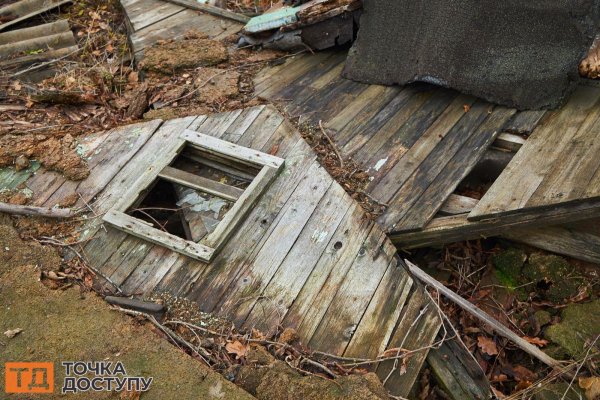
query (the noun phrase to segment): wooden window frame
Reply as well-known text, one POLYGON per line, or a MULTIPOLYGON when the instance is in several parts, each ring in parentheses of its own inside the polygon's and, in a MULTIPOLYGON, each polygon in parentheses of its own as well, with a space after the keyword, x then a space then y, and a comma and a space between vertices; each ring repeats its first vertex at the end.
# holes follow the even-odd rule
POLYGON ((157 244, 200 261, 210 262, 231 236, 277 176, 285 164, 283 159, 259 151, 244 147, 201 133, 186 129, 173 144, 165 149, 165 154, 145 170, 127 192, 103 217, 103 221, 124 232, 157 244), (160 230, 147 222, 126 214, 127 210, 140 199, 143 192, 148 190, 154 181, 160 178, 214 195, 234 202, 231 208, 213 231, 197 243, 160 230), (226 185, 194 175, 190 176, 183 171, 175 169, 169 166, 184 148, 188 146, 223 161, 260 169, 246 189, 233 190, 226 185))

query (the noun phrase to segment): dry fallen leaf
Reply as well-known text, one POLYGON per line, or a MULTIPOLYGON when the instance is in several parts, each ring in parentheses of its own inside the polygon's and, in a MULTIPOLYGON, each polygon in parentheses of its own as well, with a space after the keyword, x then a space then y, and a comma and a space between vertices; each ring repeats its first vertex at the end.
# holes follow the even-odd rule
POLYGON ((485 353, 489 355, 496 355, 498 354, 498 350, 496 345, 495 342, 491 339, 484 336, 478 336, 477 340, 478 340, 477 346, 485 353))
POLYGON ((545 346, 549 343, 548 340, 542 339, 535 337, 531 337, 525 336, 522 338, 526 340, 526 341, 539 347, 543 347, 545 346))
POLYGON ((4 332, 4 335, 9 338, 13 338, 20 333, 24 331, 20 328, 15 328, 17 329, 8 330, 4 332))
POLYGON ((225 347, 228 352, 236 355, 236 359, 239 359, 245 356, 248 350, 247 346, 243 345, 242 343, 238 341, 233 341, 235 342, 228 343, 225 347))
POLYGON ((580 377, 579 380, 579 387, 585 390, 585 395, 588 400, 596 400, 600 398, 600 377, 592 377, 586 378, 580 377))
POLYGON ((537 378, 537 374, 523 366, 519 365, 517 365, 512 368, 515 380, 520 381, 518 382, 525 381, 531 382, 536 380, 537 378))
POLYGON ((469 112, 471 107, 467 104, 464 104, 463 107, 465 113, 469 112))

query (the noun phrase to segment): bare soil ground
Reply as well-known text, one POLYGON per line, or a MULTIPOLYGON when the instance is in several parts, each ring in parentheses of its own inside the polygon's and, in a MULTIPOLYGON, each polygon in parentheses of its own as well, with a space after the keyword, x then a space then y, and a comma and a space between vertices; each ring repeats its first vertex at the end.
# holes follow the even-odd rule
MULTIPOLYGON (((175 392, 180 399, 204 398, 209 399, 251 399, 252 397, 162 338, 148 324, 141 324, 114 310, 98 296, 79 285, 53 290, 40 283, 42 272, 61 272, 61 259, 56 249, 21 240, 8 217, 0 215, 0 332, 18 329, 23 330, 12 339, 0 334, 0 369, 8 361, 54 361, 56 370, 61 371, 58 362, 75 360, 90 361, 122 361, 130 375, 153 376, 154 380, 150 391, 142 395, 144 399, 171 399, 175 392)), ((134 393, 86 393, 81 396, 87 398, 126 399, 140 398, 134 393)), ((39 395, 39 398, 65 398, 56 391, 55 395, 39 395)), ((58 374, 57 384, 62 381, 63 374, 58 374)))

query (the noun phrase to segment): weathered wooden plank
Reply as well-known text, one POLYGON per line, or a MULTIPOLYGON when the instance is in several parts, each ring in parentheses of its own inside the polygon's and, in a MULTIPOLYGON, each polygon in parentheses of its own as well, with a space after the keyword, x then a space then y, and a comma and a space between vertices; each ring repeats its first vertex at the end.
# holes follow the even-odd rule
MULTIPOLYGON (((326 51, 322 53, 325 58, 321 59, 319 63, 315 64, 311 69, 304 71, 304 73, 288 83, 279 87, 277 92, 274 96, 274 99, 283 99, 294 100, 298 98, 306 98, 306 96, 302 96, 301 92, 306 88, 312 85, 317 80, 323 79, 323 76, 329 73, 344 61, 343 53, 326 51)), ((338 71, 333 77, 339 77, 341 71, 338 71)), ((314 57, 311 55, 307 55, 307 57, 314 57)))
POLYGON ((43 36, 51 35, 63 32, 70 31, 68 20, 62 18, 61 20, 26 28, 0 33, 0 45, 15 43, 19 41, 37 38, 43 36))
POLYGON ((221 137, 222 140, 225 140, 236 144, 240 137, 246 133, 250 126, 252 126, 259 116, 262 114, 266 107, 264 104, 260 106, 252 107, 243 110, 235 121, 228 127, 226 129, 221 137))
POLYGON ((133 27, 134 31, 138 31, 173 15, 184 10, 186 8, 160 0, 140 0, 129 4, 124 7, 131 26, 133 27))
MULTIPOLYGON (((76 192, 80 194, 83 201, 88 202, 105 187, 118 172, 143 146, 159 127, 163 121, 155 120, 129 126, 116 128, 108 132, 106 138, 99 147, 95 149, 89 158, 88 163, 90 174, 86 179, 80 182, 67 181, 61 185, 43 205, 51 206, 59 202, 67 196, 76 192)), ((83 202, 79 200, 77 205, 84 206, 83 202)))
POLYGON ((124 213, 110 210, 103 217, 104 221, 127 233, 148 241, 154 243, 164 246, 174 251, 199 260, 208 262, 212 257, 214 250, 201 244, 188 241, 171 234, 161 231, 138 219, 132 217, 124 213))
POLYGON ((381 230, 373 229, 354 260, 343 281, 336 293, 314 334, 310 339, 309 344, 312 348, 337 354, 342 354, 353 335, 362 318, 373 295, 387 270, 395 265, 394 257, 396 250, 381 230))
POLYGON ((127 239, 127 234, 109 226, 107 226, 105 230, 98 231, 85 245, 83 249, 83 254, 87 261, 91 266, 100 270, 101 272, 109 274, 113 272, 112 265, 114 264, 107 265, 108 271, 102 269, 110 258, 117 250, 122 243, 127 239))
POLYGON ((392 134, 381 137, 377 134, 364 146, 356 152, 354 158, 358 161, 369 167, 372 177, 371 185, 374 186, 402 157, 423 135, 435 122, 441 116, 445 116, 445 112, 450 105, 454 106, 453 100, 457 97, 457 92, 446 90, 440 91, 436 90, 419 93, 414 97, 426 96, 424 101, 418 109, 413 111, 401 126, 392 131, 392 134), (381 159, 388 159, 383 165, 379 164, 381 159), (372 168, 373 165, 380 165, 379 169, 372 168))
POLYGON ((4 189, 13 190, 20 186, 21 184, 25 182, 34 174, 38 171, 40 167, 40 163, 36 161, 33 161, 28 168, 20 171, 16 171, 13 167, 6 167, 0 169, 0 190, 4 189))
POLYGON ((423 230, 416 232, 397 233, 391 232, 389 238, 400 248, 413 248, 430 246, 465 240, 484 238, 492 236, 499 236, 513 229, 556 225, 600 217, 600 200, 588 200, 566 205, 549 208, 542 213, 537 210, 530 212, 524 208, 520 213, 507 215, 501 218, 490 219, 478 221, 469 221, 467 215, 464 214, 435 218, 425 226, 423 230))
MULTIPOLYGON (((385 103, 391 101, 391 98, 396 95, 397 89, 393 90, 389 87, 377 85, 369 85, 369 87, 362 93, 344 109, 324 124, 326 128, 336 131, 340 131, 349 123, 374 102, 380 102, 385 103)), ((381 107, 381 103, 377 104, 381 107)))
MULTIPOLYGON (((400 160, 381 181, 381 182, 370 194, 379 201, 391 205, 379 219, 379 222, 389 230, 401 230, 405 227, 399 223, 411 207, 415 205, 422 194, 443 169, 444 165, 455 155, 468 139, 473 131, 478 128, 488 116, 491 108, 490 104, 480 102, 475 104, 447 133, 437 144, 427 157, 416 165, 410 165, 411 159, 400 160)), ((442 204, 445 199, 441 199, 438 208, 442 204)))
MULTIPOLYGON (((153 247, 153 244, 143 239, 138 239, 131 252, 128 253, 110 276, 110 278, 115 284, 120 286, 146 257, 153 247)), ((126 240, 134 239, 132 236, 126 240)))
MULTIPOLYGON (((580 87, 562 109, 551 114, 546 118, 544 123, 535 130, 518 153, 513 158, 507 167, 484 196, 480 202, 470 214, 468 219, 477 220, 494 216, 498 217, 513 212, 520 212, 538 188, 558 159, 565 156, 564 151, 568 144, 592 111, 597 109, 600 97, 600 89, 589 87, 580 87), (520 184, 514 186, 515 181, 520 184)), ((560 203, 561 199, 555 199, 554 203, 560 203)))
POLYGON ((438 213, 441 215, 455 215, 469 213, 475 206, 479 200, 473 198, 455 194, 451 194, 441 207, 438 213))
POLYGON ((196 1, 190 0, 165 0, 181 6, 199 11, 205 12, 216 16, 229 19, 241 23, 246 24, 251 18, 245 15, 233 12, 229 10, 214 6, 210 4, 200 3, 196 1))
POLYGON ((347 212, 353 201, 345 192, 342 187, 333 183, 312 214, 292 247, 265 288, 261 297, 257 300, 244 324, 247 328, 254 327, 266 333, 270 332, 280 323, 324 252, 334 244, 330 242, 338 226, 347 212))
POLYGON ((517 112, 511 120, 504 126, 503 130, 512 133, 520 134, 524 134, 528 135, 533 131, 544 116, 547 112, 544 110, 539 111, 521 111, 517 112))
MULTIPOLYGON (((181 289, 185 284, 186 280, 179 280, 179 276, 185 276, 186 278, 191 275, 191 270, 190 266, 194 264, 194 260, 181 255, 180 256, 159 281, 152 289, 155 292, 166 292, 178 296, 181 289), (186 271, 190 274, 181 274, 182 271, 186 271)), ((203 305, 199 304, 201 308, 204 309, 203 305)), ((186 281, 189 283, 189 280, 186 281)))
MULTIPOLYGON (((502 126, 514 113, 515 109, 498 108, 476 129, 466 134, 467 138, 455 154, 444 166, 445 158, 435 153, 431 154, 420 166, 428 172, 435 171, 437 165, 443 164, 443 168, 439 170, 439 174, 431 180, 429 185, 412 206, 397 221, 394 230, 401 231, 400 226, 404 230, 422 229, 437 212, 443 203, 475 166, 486 150, 491 145, 502 126)), ((401 203, 401 207, 406 207, 406 203, 401 203)))
POLYGON ((192 146, 204 151, 224 158, 228 158, 234 161, 268 167, 277 169, 284 163, 283 159, 252 149, 214 138, 206 134, 189 130, 185 130, 180 137, 188 142, 192 146))
POLYGON ((362 83, 356 82, 337 76, 321 90, 316 92, 302 101, 295 103, 293 102, 286 107, 286 111, 293 116, 303 115, 309 121, 313 124, 318 124, 318 120, 327 120, 348 105, 348 104, 369 86, 362 83))
POLYGON ((202 240, 202 243, 218 251, 225 243, 228 239, 237 229, 260 198, 280 172, 282 166, 278 168, 273 168, 265 166, 246 189, 237 201, 225 215, 223 219, 211 233, 202 240))
MULTIPOLYGON (((191 117, 170 120, 162 124, 161 126, 146 143, 111 180, 100 194, 98 201, 94 203, 94 209, 96 213, 100 215, 112 208, 124 195, 127 190, 131 188, 140 177, 140 172, 152 166, 156 159, 164 155, 163 151, 165 147, 165 143, 169 143, 179 136, 182 131, 189 127, 193 128, 198 119, 203 120, 203 118, 191 117)), ((92 236, 97 230, 100 223, 96 221, 92 221, 84 237, 92 236)))
POLYGON ((267 79, 255 83, 255 96, 269 99, 274 97, 279 90, 302 76, 306 73, 314 68, 328 58, 333 55, 328 52, 317 53, 313 56, 306 54, 292 58, 285 63, 285 68, 282 68, 267 79))
POLYGON ((320 260, 313 270, 284 318, 283 325, 294 327, 301 338, 308 338, 312 337, 351 266, 364 245, 367 238, 372 229, 376 229, 373 222, 364 217, 364 211, 355 203, 343 219, 331 240, 333 247, 323 253, 320 260))
POLYGON ((525 143, 526 139, 521 136, 505 132, 498 135, 493 145, 495 147, 513 152, 518 151, 522 146, 525 143))
POLYGON ((197 129, 193 129, 193 131, 197 131, 202 133, 213 137, 219 139, 223 136, 229 127, 233 125, 241 114, 243 110, 239 109, 229 112, 209 115, 204 121, 197 129))
POLYGON ((286 154, 286 163, 281 173, 251 212, 246 220, 245 224, 238 230, 213 261, 211 269, 207 270, 193 290, 192 297, 198 299, 209 311, 213 310, 229 286, 236 278, 243 265, 254 258, 274 226, 273 223, 305 173, 315 159, 308 146, 303 140, 299 139, 295 148, 286 154))
POLYGON ((297 240, 310 217, 332 183, 332 179, 318 162, 314 162, 309 169, 304 171, 304 176, 281 212, 273 223, 273 227, 271 231, 253 260, 242 268, 239 275, 229 288, 226 297, 222 303, 221 310, 226 313, 231 313, 232 320, 241 325, 246 318, 256 300, 261 294, 284 259, 297 240))
POLYGON ((35 16, 51 10, 60 6, 71 2, 73 0, 55 0, 51 1, 41 0, 21 0, 0 8, 0 16, 17 17, 1 24, 0 25, 0 30, 4 30, 9 27, 35 16))
MULTIPOLYGON (((159 245, 151 245, 149 251, 144 259, 138 264, 136 264, 134 268, 126 279, 119 283, 122 291, 127 294, 133 295, 146 294, 138 288, 143 284, 149 280, 156 279, 155 276, 161 266, 168 264, 167 271, 174 262, 178 258, 179 254, 171 251, 164 247, 159 245), (169 255, 172 261, 169 265, 165 260, 169 255)), ((162 278, 162 276, 154 282, 155 286, 162 278)))
MULTIPOLYGON (((204 14, 199 14, 193 10, 186 9, 151 25, 136 32, 130 36, 132 46, 138 60, 139 52, 143 51, 146 47, 151 46, 159 40, 174 39, 179 39, 187 32, 192 29, 196 29, 206 33, 211 39, 229 30, 227 24, 221 24, 219 18, 204 14)), ((236 30, 241 29, 241 25, 236 25, 236 30)))
POLYGON ((75 39, 72 32, 67 28, 67 31, 50 34, 44 36, 27 39, 23 39, 9 44, 0 45, 0 55, 2 55, 3 59, 8 59, 17 55, 33 51, 57 49, 72 47, 76 45, 75 39))
MULTIPOLYGON (((386 87, 385 93, 369 102, 357 115, 338 128, 336 119, 337 115, 324 125, 335 130, 332 135, 334 140, 346 154, 350 152, 343 146, 350 141, 355 136, 360 134, 364 137, 368 137, 368 132, 374 133, 383 126, 389 117, 393 114, 395 109, 399 109, 410 96, 413 91, 402 87, 386 87), (403 95, 399 95, 403 90, 408 90, 403 95), (387 118, 384 114, 387 109, 387 118)), ((360 95, 357 99, 359 101, 360 95)))
POLYGON ((180 184, 187 187, 199 190, 206 193, 210 194, 232 201, 237 201, 244 192, 244 190, 228 185, 181 170, 167 166, 161 170, 158 176, 168 181, 180 184))
POLYGON ((454 399, 462 399, 485 400, 493 398, 490 388, 490 384, 484 373, 473 357, 464 346, 455 339, 447 340, 438 348, 431 349, 427 357, 427 362, 438 381, 447 393, 454 399))
POLYGON ((422 286, 415 284, 413 293, 410 297, 400 315, 396 329, 388 345, 388 349, 402 349, 416 352, 406 359, 384 361, 377 367, 377 375, 386 383, 385 387, 394 395, 405 397, 407 396, 425 360, 431 346, 434 342, 442 323, 435 305, 429 299, 422 286), (400 367, 405 363, 404 368, 400 367))
POLYGON ((600 131, 600 106, 594 111, 590 112, 578 131, 564 150, 565 157, 558 160, 554 164, 527 203, 526 207, 543 206, 557 201, 566 202, 600 195, 600 190, 593 182, 594 176, 600 167, 600 158, 596 156, 600 153, 600 144, 596 137, 600 131))
POLYGON ((276 131, 279 126, 283 123, 284 117, 271 105, 265 107, 265 108, 256 119, 243 133, 238 139, 236 143, 241 146, 248 147, 254 149, 261 149, 276 131))
POLYGON ((588 229, 576 227, 564 226, 558 226, 548 227, 546 226, 542 228, 518 229, 508 230, 502 234, 502 237, 518 242, 563 255, 590 262, 600 265, 600 235, 588 229))
POLYGON ((140 294, 146 295, 150 294, 172 269, 177 269, 179 265, 183 264, 190 259, 177 253, 168 250, 161 246, 155 245, 153 251, 151 251, 145 260, 141 262, 123 285, 123 290, 125 293, 140 294), (159 249, 164 250, 163 255, 157 260, 151 258, 158 253, 159 249))
POLYGON ((407 300, 412 287, 413 281, 401 263, 393 263, 388 269, 372 297, 368 307, 344 353, 345 357, 358 357, 375 358, 383 353, 391 337, 402 308, 407 300))
POLYGON ((399 112, 411 99, 417 93, 413 88, 405 88, 398 93, 391 101, 387 102, 383 108, 377 109, 375 115, 367 114, 368 119, 364 118, 365 126, 349 123, 340 132, 335 135, 335 139, 345 154, 351 155, 369 141, 371 137, 381 130, 385 129, 386 126, 397 126, 397 122, 390 122, 394 117, 399 118, 399 112))

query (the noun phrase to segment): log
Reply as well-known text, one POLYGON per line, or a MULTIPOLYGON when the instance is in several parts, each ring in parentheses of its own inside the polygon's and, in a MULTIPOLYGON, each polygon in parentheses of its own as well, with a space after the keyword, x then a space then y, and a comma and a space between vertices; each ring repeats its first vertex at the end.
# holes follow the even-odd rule
POLYGON ((70 209, 66 208, 49 208, 30 206, 16 205, 0 202, 0 213, 4 213, 18 215, 35 216, 39 217, 56 218, 67 218, 71 217, 76 214, 70 209))
POLYGON ((414 276, 426 284, 433 287, 450 300, 472 315, 476 317, 489 326, 498 334, 503 336, 511 341, 520 348, 532 356, 536 358, 552 368, 562 369, 562 364, 542 351, 537 347, 525 340, 480 309, 451 290, 409 261, 405 260, 409 270, 414 276))

